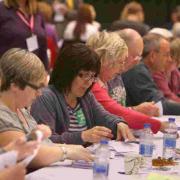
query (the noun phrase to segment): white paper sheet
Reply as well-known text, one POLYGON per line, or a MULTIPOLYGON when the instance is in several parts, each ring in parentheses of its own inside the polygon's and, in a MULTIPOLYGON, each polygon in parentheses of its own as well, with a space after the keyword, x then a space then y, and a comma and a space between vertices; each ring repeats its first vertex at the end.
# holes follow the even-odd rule
POLYGON ((111 141, 110 140, 109 145, 114 148, 115 151, 121 153, 119 152, 123 153, 134 152, 138 153, 139 151, 139 145, 135 143, 128 143, 116 141, 111 141))
POLYGON ((155 106, 159 108, 159 116, 163 116, 163 109, 162 102, 161 101, 157 101, 159 102, 155 103, 155 106))
POLYGON ((18 153, 15 151, 10 151, 5 153, 4 153, 0 155, 0 170, 1 170, 9 166, 15 165, 17 161, 17 159, 18 153))

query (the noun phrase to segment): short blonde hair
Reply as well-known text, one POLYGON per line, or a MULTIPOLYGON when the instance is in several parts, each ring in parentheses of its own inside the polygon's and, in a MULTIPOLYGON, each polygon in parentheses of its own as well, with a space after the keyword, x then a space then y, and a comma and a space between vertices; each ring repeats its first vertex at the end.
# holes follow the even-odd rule
POLYGON ((96 53, 100 56, 101 62, 102 63, 104 63, 104 60, 106 60, 110 62, 108 63, 115 64, 118 59, 126 54, 126 55, 128 54, 128 50, 127 46, 125 42, 118 34, 114 33, 110 33, 103 31, 105 32, 100 32, 93 35, 89 38, 86 44, 91 48, 96 51, 96 53))
MULTIPOLYGON (((27 0, 26 5, 28 15, 29 14, 33 14, 37 13, 37 0, 27 0)), ((18 0, 5 0, 3 1, 5 5, 5 6, 9 8, 14 7, 12 8, 18 9, 19 8, 18 4, 18 0)))
POLYGON ((170 44, 170 49, 172 58, 176 61, 177 65, 180 66, 180 38, 177 38, 173 40, 170 44))
POLYGON ((1 80, 1 91, 5 91, 9 89, 12 82, 13 83, 14 83, 22 89, 24 89, 27 84, 26 83, 26 82, 30 83, 34 83, 39 81, 44 81, 46 74, 44 66, 39 58, 34 54, 26 50, 25 50, 18 48, 12 48, 4 53, 0 59, 1 80))

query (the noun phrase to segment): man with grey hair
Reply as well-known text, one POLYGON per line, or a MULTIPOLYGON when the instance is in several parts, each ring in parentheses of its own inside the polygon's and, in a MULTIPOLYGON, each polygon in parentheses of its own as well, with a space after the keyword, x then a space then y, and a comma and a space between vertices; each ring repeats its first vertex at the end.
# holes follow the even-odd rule
MULTIPOLYGON (((152 73, 157 70, 162 70, 164 67, 165 62, 169 60, 170 56, 170 52, 169 43, 167 40, 160 36, 155 34, 149 34, 145 36, 144 35, 143 42, 144 40, 143 58, 141 62, 127 72, 123 74, 123 81, 126 89, 127 95, 127 101, 128 105, 136 105, 145 101, 152 101, 159 102, 162 104, 163 110, 163 114, 166 115, 180 115, 180 103, 177 103, 173 101, 167 100, 163 95, 158 89, 155 83, 152 78, 151 73, 152 73)), ((131 50, 135 51, 135 49, 137 49, 139 42, 140 44, 140 39, 135 41, 134 40, 135 36, 131 36, 131 37, 127 43, 129 50, 129 56, 131 56, 131 50)), ((139 53, 135 56, 140 55, 139 53)))

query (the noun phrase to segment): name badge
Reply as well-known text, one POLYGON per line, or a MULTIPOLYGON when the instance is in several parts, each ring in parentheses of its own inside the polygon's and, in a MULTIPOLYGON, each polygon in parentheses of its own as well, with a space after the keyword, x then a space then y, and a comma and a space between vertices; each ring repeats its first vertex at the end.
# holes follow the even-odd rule
POLYGON ((36 35, 32 35, 32 36, 26 39, 26 42, 28 51, 32 52, 33 51, 37 50, 39 48, 38 43, 37 36, 36 35))

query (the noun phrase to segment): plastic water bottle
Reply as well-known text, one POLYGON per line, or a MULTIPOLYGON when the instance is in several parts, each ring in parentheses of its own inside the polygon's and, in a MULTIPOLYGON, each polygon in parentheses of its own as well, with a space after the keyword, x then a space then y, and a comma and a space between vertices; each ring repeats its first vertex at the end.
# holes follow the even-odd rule
POLYGON ((95 158, 93 168, 93 180, 108 180, 109 166, 109 164, 110 152, 108 144, 108 140, 101 140, 100 143, 99 147, 96 150, 95 154, 95 158))
POLYGON ((144 159, 143 168, 146 169, 150 169, 152 166, 152 162, 153 146, 153 134, 151 130, 151 125, 149 124, 144 124, 144 128, 142 132, 140 137, 139 154, 142 155, 143 159, 144 159))
POLYGON ((166 127, 165 132, 163 138, 163 157, 167 159, 171 158, 174 159, 175 159, 175 150, 176 146, 177 130, 177 125, 175 123, 175 118, 169 118, 168 120, 169 124, 167 128, 166 127))

